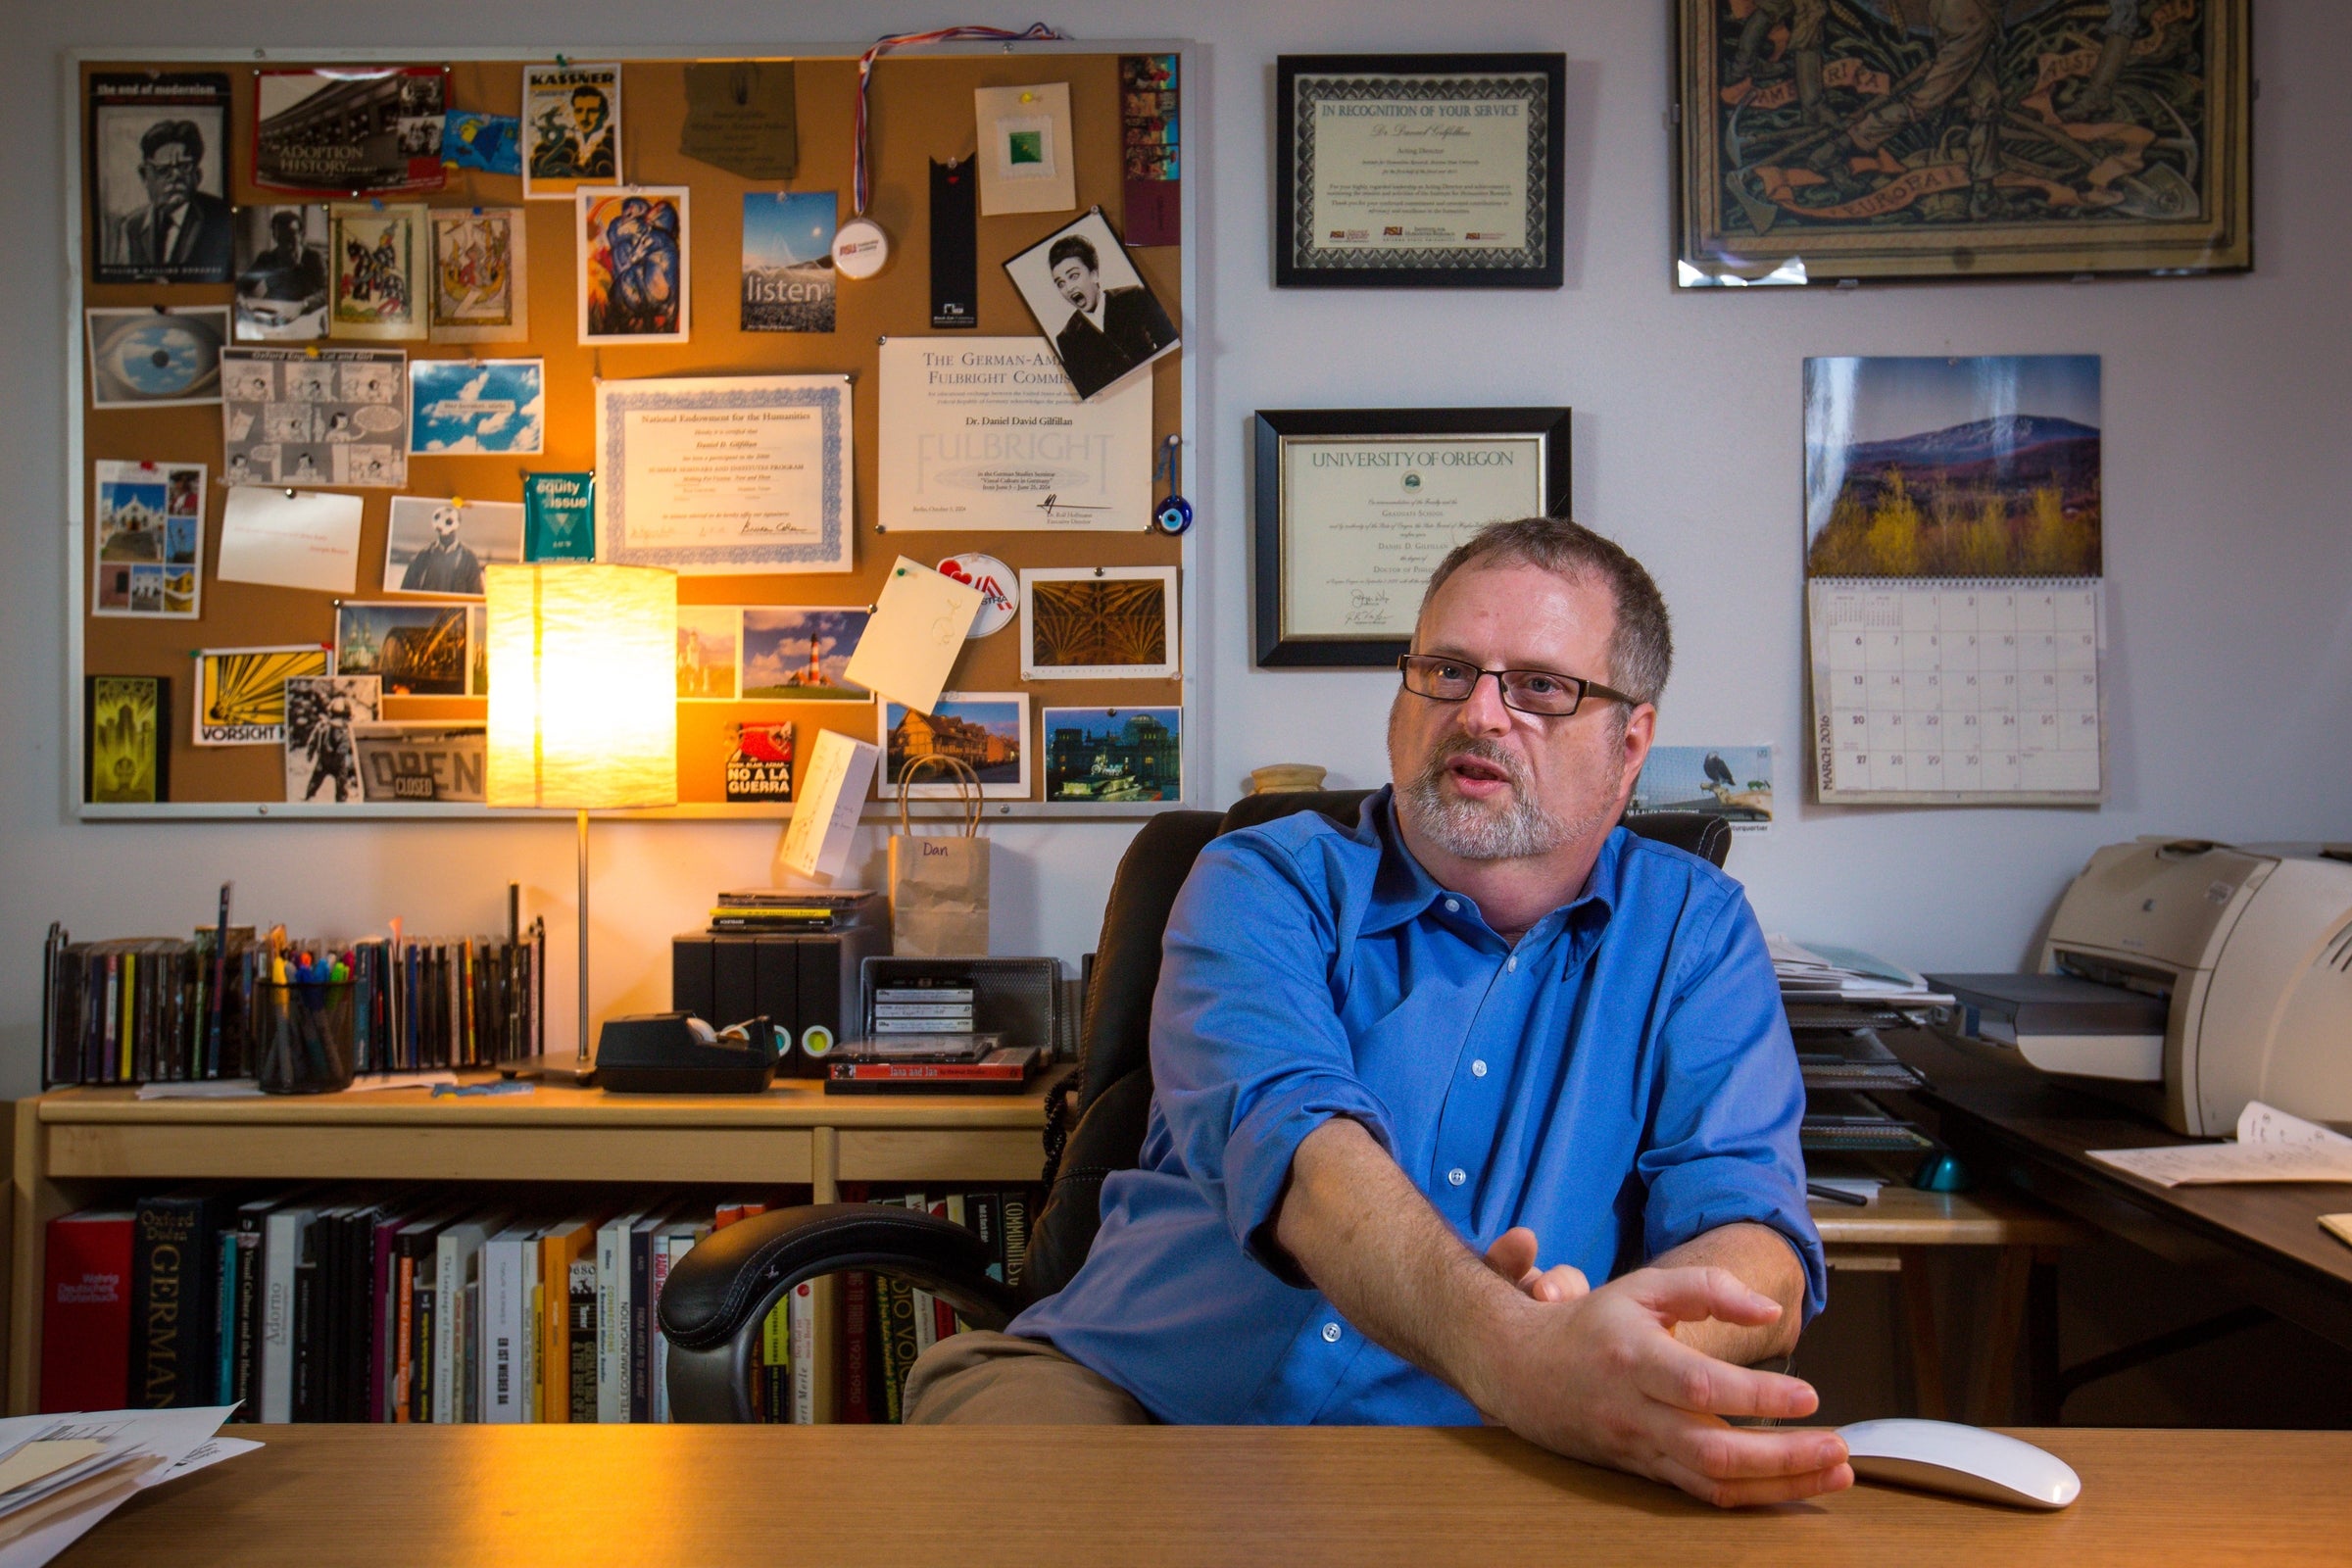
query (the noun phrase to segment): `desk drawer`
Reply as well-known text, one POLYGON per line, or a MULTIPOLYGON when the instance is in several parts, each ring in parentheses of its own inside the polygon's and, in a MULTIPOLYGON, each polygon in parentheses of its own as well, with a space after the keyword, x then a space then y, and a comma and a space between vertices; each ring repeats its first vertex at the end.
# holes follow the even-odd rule
POLYGON ((275 1179, 420 1179, 524 1181, 806 1183, 812 1179, 812 1135, 808 1129, 504 1127, 493 1129, 367 1125, 318 1126, 103 1125, 64 1124, 48 1127, 48 1176, 59 1179, 198 1178, 275 1179))

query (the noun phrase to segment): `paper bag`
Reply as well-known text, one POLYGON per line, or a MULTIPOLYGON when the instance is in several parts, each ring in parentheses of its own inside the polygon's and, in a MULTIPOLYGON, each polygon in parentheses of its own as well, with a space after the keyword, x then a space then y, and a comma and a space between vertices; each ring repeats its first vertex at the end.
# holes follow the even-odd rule
POLYGON ((889 883, 894 956, 921 957, 984 956, 989 953, 990 842, 978 834, 982 792, 975 772, 959 759, 936 754, 908 760, 898 779, 900 823, 889 844, 889 883), (968 809, 957 835, 915 836, 907 814, 908 786, 917 771, 936 763, 956 773, 959 798, 968 809))

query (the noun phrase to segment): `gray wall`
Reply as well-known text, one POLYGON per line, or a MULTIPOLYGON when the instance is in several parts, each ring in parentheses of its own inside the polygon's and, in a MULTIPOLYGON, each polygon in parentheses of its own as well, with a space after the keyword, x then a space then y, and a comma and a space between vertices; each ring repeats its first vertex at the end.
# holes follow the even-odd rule
MULTIPOLYGON (((2352 838, 2352 531, 2347 521, 2352 238, 2343 84, 2352 74, 2352 8, 2327 0, 2268 0, 2258 8, 2258 271, 2247 277, 1678 296, 1669 286, 1668 8, 1659 0, 1312 4, 1116 2, 1078 12, 975 6, 953 18, 1021 24, 1040 15, 1094 40, 1184 33, 1203 45, 1186 91, 1186 199, 1201 204, 1199 313, 1188 333, 1203 403, 1196 484, 1201 645, 1188 651, 1199 719, 1190 759, 1220 802, 1260 762, 1320 760, 1342 785, 1382 781, 1383 676, 1259 672, 1249 663, 1246 426, 1257 407, 1563 402, 1577 409, 1575 511, 1649 563, 1676 612, 1682 658, 1659 733, 1665 743, 1770 743, 1778 748, 1783 822, 1735 851, 1767 926, 1862 943, 1922 967, 2017 965, 2065 881, 2096 845, 2151 831, 2237 839, 2352 838), (1798 375, 1806 355, 2054 352, 2105 355, 2112 797, 2103 811, 1830 809, 1802 803, 1797 778, 1802 675, 1798 375), (1268 83, 1278 52, 1434 49, 1562 49, 1569 56, 1568 285, 1557 293, 1276 291, 1270 285, 1268 83)), ((11 216, 0 447, 11 545, 0 597, 0 1094, 37 1084, 37 941, 52 917, 85 937, 184 929, 209 915, 217 881, 236 877, 240 914, 349 936, 401 913, 412 931, 492 929, 511 876, 551 915, 557 996, 567 995, 572 867, 568 825, 71 825, 61 760, 65 639, 60 49, 71 46, 408 46, 429 60, 436 43, 592 55, 600 44, 783 47, 950 20, 954 7, 888 16, 861 4, 705 4, 657 12, 605 0, 356 5, 11 0, 0 66, 0 209, 11 216)), ((765 879, 777 833, 748 825, 614 824, 597 829, 595 1010, 663 1005, 666 933, 695 924, 710 889, 765 879)), ((1088 949, 1127 824, 1007 826, 997 833, 996 948, 1075 956, 1088 949)))

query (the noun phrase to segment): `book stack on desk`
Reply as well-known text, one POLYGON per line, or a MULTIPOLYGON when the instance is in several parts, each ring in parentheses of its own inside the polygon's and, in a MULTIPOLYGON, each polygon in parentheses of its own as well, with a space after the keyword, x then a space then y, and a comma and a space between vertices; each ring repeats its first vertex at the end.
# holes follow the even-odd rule
POLYGON ((1875 1097, 1925 1087, 1926 1079, 1895 1056, 1879 1035, 1880 1028, 1924 1019, 1932 1009, 1950 1003, 1918 974, 1860 951, 1773 937, 1768 943, 1795 1045, 1807 1098, 1799 1144, 1812 1165, 1821 1155, 1921 1155, 1936 1149, 1934 1141, 1875 1097))
POLYGON ((807 890, 750 889, 719 892, 710 913, 708 929, 711 934, 765 934, 837 931, 859 925, 888 922, 886 901, 872 890, 807 890))

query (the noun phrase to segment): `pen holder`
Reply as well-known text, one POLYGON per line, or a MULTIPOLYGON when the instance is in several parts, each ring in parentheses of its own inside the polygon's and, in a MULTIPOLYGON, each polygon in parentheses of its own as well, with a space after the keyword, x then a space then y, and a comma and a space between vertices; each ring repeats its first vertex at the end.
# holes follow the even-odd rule
POLYGON ((277 1094, 306 1094, 335 1092, 348 1088, 354 1077, 355 985, 348 981, 261 983, 256 986, 258 1013, 256 1079, 262 1091, 277 1094))

